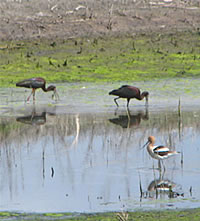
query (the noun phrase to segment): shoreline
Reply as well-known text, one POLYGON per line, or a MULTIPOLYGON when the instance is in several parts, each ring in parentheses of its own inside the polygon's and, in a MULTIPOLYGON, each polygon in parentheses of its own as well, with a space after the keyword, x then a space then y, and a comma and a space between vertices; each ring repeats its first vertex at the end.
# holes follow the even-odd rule
POLYGON ((173 209, 146 211, 139 211, 131 212, 127 211, 121 212, 95 213, 91 214, 79 213, 31 213, 5 212, 0 212, 0 220, 6 220, 4 219, 15 220, 30 220, 28 221, 37 220, 55 220, 53 221, 60 220, 64 221, 83 220, 100 220, 111 221, 122 220, 126 221, 131 220, 139 221, 152 220, 159 219, 160 221, 177 220, 184 220, 182 221, 191 220, 198 220, 198 217, 200 217, 200 208, 197 208, 193 209, 187 209, 179 210, 173 209))

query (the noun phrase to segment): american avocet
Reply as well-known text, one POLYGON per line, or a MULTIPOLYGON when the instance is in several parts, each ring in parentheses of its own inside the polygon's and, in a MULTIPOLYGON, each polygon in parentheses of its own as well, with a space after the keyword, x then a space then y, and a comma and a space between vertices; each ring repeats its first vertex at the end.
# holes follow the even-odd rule
POLYGON ((171 156, 178 154, 180 152, 175 151, 171 151, 168 147, 161 145, 154 146, 155 142, 155 137, 153 136, 149 136, 148 139, 147 143, 144 146, 148 145, 147 146, 147 150, 151 157, 155 159, 159 160, 159 164, 160 162, 160 160, 166 159, 171 156))

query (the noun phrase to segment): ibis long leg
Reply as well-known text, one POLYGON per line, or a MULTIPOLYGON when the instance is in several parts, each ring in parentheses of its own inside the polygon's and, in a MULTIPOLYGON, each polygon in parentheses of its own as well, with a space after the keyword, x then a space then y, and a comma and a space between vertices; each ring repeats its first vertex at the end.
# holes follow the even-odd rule
POLYGON ((27 99, 27 103, 29 101, 32 94, 33 94, 33 101, 35 101, 35 89, 33 87, 31 93, 28 97, 27 99))
POLYGON ((33 89, 33 101, 35 101, 35 89, 33 89))
POLYGON ((33 93, 34 89, 32 89, 31 94, 28 96, 27 101, 29 101, 31 96, 33 93))
POLYGON ((129 106, 130 98, 127 98, 127 109, 129 106))

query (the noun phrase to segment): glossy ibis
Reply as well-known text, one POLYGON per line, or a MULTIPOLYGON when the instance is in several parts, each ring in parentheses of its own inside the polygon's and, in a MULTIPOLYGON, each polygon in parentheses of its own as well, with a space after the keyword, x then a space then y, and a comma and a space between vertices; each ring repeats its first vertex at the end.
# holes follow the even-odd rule
POLYGON ((109 95, 114 95, 118 96, 118 97, 114 99, 115 104, 116 102, 117 107, 119 106, 116 100, 120 98, 126 98, 127 100, 127 108, 129 105, 130 99, 134 98, 138 100, 143 100, 144 96, 146 99, 146 104, 148 104, 148 99, 149 93, 146 91, 145 91, 141 93, 139 88, 132 86, 126 85, 121 86, 120 88, 113 90, 109 92, 109 95))
POLYGON ((28 102, 30 98, 33 93, 33 101, 35 101, 35 90, 40 88, 45 92, 52 91, 54 92, 52 96, 53 99, 55 96, 55 99, 59 98, 58 94, 56 90, 56 87, 54 85, 50 85, 47 89, 46 87, 46 83, 45 79, 38 77, 34 78, 26 79, 17 83, 16 84, 17 87, 21 87, 30 88, 32 89, 32 91, 28 98, 27 99, 28 102))
POLYGON ((147 150, 151 157, 155 159, 159 160, 159 166, 160 164, 160 160, 166 159, 171 156, 178 154, 180 152, 175 151, 171 151, 170 148, 166 147, 167 146, 160 145, 154 146, 155 142, 155 137, 153 136, 149 136, 148 139, 147 143, 143 146, 143 147, 147 145, 147 150))

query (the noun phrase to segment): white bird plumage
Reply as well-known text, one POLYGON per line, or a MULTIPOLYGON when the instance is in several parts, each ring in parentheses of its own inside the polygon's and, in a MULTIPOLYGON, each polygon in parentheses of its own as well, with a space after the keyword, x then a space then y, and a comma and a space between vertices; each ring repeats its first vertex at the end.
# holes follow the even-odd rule
POLYGON ((144 145, 147 145, 147 150, 151 157, 155 159, 160 160, 166 159, 171 156, 178 154, 178 152, 177 151, 173 151, 168 148, 168 147, 161 145, 154 146, 155 142, 155 137, 153 136, 149 136, 148 139, 147 143, 144 145))

